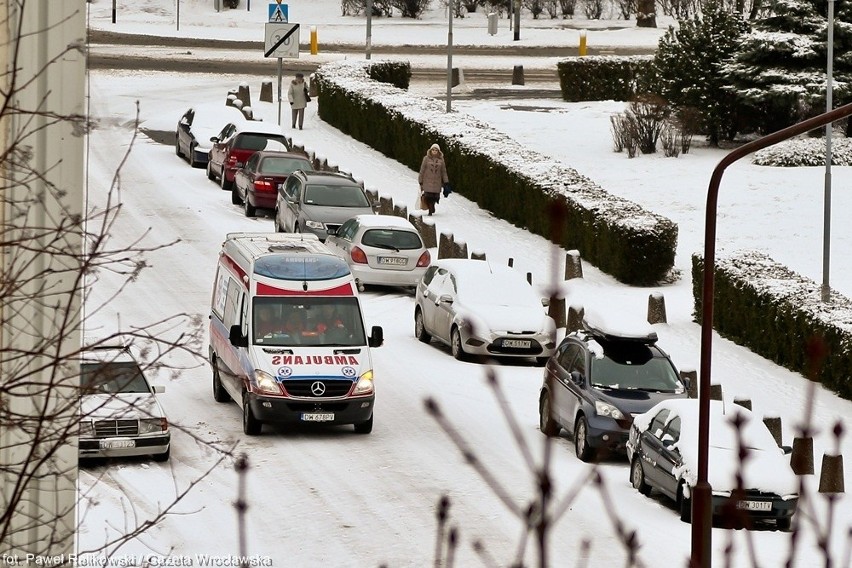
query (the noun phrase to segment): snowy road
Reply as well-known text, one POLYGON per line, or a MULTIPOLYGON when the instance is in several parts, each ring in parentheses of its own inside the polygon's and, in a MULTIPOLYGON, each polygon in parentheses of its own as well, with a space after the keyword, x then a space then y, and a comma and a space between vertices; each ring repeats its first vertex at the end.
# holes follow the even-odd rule
MULTIPOLYGON (((397 292, 366 292, 366 324, 384 326, 385 346, 374 350, 377 392, 375 429, 370 436, 355 436, 350 428, 280 429, 267 427, 261 437, 247 438, 242 433, 238 406, 213 402, 210 371, 203 361, 175 360, 191 367, 175 378, 160 376, 155 382, 168 385, 161 400, 176 428, 170 465, 131 461, 95 466, 81 473, 83 531, 80 536, 80 551, 96 547, 163 508, 181 491, 213 467, 164 522, 121 548, 116 554, 158 555, 237 554, 237 480, 231 456, 214 468, 222 450, 248 454, 248 553, 268 557, 274 566, 426 566, 432 563, 436 534, 435 504, 444 493, 451 498, 450 523, 461 531, 456 566, 509 565, 519 548, 522 524, 464 462, 459 451, 424 409, 424 398, 433 397, 494 478, 505 489, 513 507, 523 510, 536 497, 533 476, 485 380, 486 367, 455 361, 444 348, 418 343, 413 334, 413 298, 397 292), (481 540, 493 562, 477 560, 471 544, 481 540)), ((144 325, 183 311, 201 316, 206 323, 216 256, 227 231, 272 231, 271 218, 246 219, 221 189, 174 155, 174 149, 140 136, 120 174, 123 209, 115 243, 129 242, 150 229, 145 242, 153 244, 180 239, 178 244, 148 256, 151 268, 93 319, 102 325, 144 325)), ((681 567, 689 555, 690 529, 663 499, 647 499, 629 486, 627 462, 613 460, 599 466, 609 502, 593 484, 586 484, 554 527, 549 551, 551 566, 625 566, 627 554, 613 525, 616 518, 638 533, 641 563, 681 567)), ((235 76, 185 76, 99 71, 91 75, 92 113, 100 125, 92 134, 89 155, 90 207, 100 202, 130 140, 137 99, 145 128, 170 130, 191 102, 221 100, 242 79, 235 76)), ((456 194, 441 203, 436 222, 440 231, 452 232, 496 263, 512 257, 518 270, 532 272, 536 285, 549 282, 551 259, 565 256, 546 241, 496 219, 456 194)), ((785 419, 785 440, 789 442, 806 393, 805 380, 723 340, 717 341, 715 371, 721 377, 749 376, 729 393, 755 396, 757 411, 778 411, 785 419)), ((414 203, 416 174, 318 121, 313 104, 297 139, 400 203, 414 203)), ((522 436, 540 465, 545 441, 537 426, 537 399, 542 369, 514 363, 493 368, 522 436)), ((751 538, 763 566, 781 566, 788 555, 790 535, 770 530, 732 531, 713 529, 714 565, 722 565, 725 547, 733 541, 733 566, 751 566, 747 542, 751 538)), ((569 301, 604 300, 613 309, 643 315, 648 290, 623 287, 591 267, 585 267, 586 279, 565 285, 569 301)), ((662 345, 680 366, 697 366, 698 327, 685 316, 658 328, 662 345)), ((564 435, 553 444, 551 464, 559 500, 586 476, 590 467, 575 458, 570 439, 564 435)), ((827 433, 835 421, 852 413, 852 405, 818 389, 816 456, 820 456, 830 442, 827 433)), ((812 527, 805 522, 798 548, 799 565, 814 565, 818 559, 812 527)), ((839 527, 852 525, 852 508, 846 497, 839 499, 839 527)), ((690 313, 684 294, 673 296, 668 308, 676 313, 690 313)), ((106 298, 115 279, 105 276, 94 290, 96 298, 106 298)), ((846 545, 841 534, 831 541, 837 559, 846 545)), ((530 541, 522 558, 530 566, 536 557, 530 541)), ((272 105, 257 112, 274 117, 272 105)), ((852 444, 844 441, 843 450, 849 456, 852 444)))

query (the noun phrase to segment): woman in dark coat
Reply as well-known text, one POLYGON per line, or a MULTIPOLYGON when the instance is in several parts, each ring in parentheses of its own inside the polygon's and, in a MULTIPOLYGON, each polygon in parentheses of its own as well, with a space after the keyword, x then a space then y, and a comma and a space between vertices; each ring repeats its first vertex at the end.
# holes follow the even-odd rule
POLYGON ((428 206, 429 215, 433 215, 435 211, 435 204, 438 202, 443 185, 449 181, 443 154, 438 144, 433 144, 427 152, 422 161, 419 173, 418 179, 422 193, 428 206))

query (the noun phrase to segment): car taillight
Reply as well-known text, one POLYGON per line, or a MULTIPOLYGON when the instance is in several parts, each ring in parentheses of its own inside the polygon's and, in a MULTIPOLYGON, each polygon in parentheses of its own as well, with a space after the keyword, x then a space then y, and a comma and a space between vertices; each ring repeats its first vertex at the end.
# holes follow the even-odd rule
POLYGON ((232 154, 229 154, 227 162, 228 167, 235 167, 239 165, 238 159, 236 155, 232 154))
POLYGON ((431 262, 431 258, 430 254, 428 250, 427 250, 422 253, 417 262, 416 267, 428 267, 431 262))
POLYGON ((350 254, 351 257, 354 263, 367 264, 367 257, 363 250, 356 246, 351 249, 350 254))
POLYGON ((255 191, 260 192, 274 192, 275 188, 273 183, 267 180, 260 179, 255 181, 254 184, 255 191))

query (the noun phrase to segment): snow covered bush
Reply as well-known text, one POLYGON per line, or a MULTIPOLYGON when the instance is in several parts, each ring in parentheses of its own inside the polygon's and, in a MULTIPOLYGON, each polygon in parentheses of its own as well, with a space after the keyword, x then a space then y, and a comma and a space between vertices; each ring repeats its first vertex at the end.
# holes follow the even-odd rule
MULTIPOLYGON (((825 166, 826 146, 824 138, 806 138, 786 141, 782 143, 766 148, 755 153, 752 162, 757 165, 768 166, 793 167, 808 166, 825 166)), ((852 141, 848 138, 832 138, 832 165, 841 166, 852 166, 852 141)))

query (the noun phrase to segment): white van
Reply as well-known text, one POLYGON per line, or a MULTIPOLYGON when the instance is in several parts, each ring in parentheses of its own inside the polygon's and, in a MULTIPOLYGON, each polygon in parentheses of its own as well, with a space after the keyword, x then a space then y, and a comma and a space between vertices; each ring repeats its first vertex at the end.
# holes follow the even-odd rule
POLYGON ((243 409, 243 429, 246 435, 259 435, 263 422, 353 424, 357 433, 368 433, 372 431, 375 395, 370 348, 383 344, 383 329, 375 325, 367 337, 356 283, 345 261, 333 254, 313 234, 253 233, 230 233, 220 253, 211 304, 209 358, 213 375, 213 396, 219 402, 236 401, 243 409))

